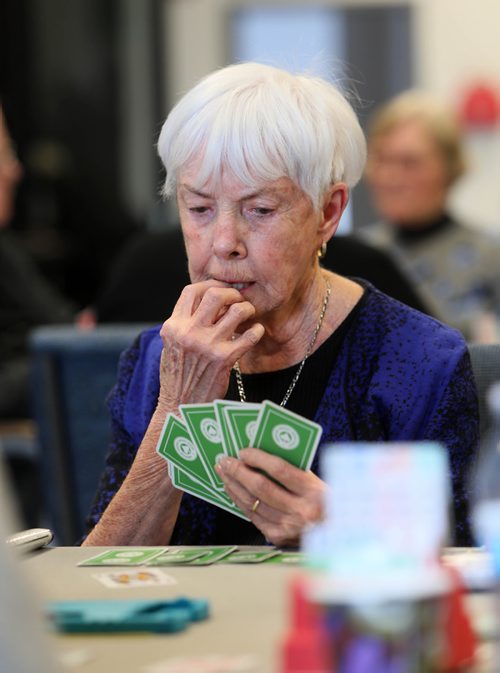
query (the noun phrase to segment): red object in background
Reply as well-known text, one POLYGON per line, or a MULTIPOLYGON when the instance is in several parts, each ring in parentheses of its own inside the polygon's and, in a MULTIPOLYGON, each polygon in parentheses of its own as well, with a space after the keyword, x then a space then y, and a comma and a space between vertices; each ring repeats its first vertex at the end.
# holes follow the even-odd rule
POLYGON ((441 667, 443 672, 449 673, 466 669, 474 663, 476 646, 476 640, 470 618, 466 610, 465 599, 466 592, 459 574, 455 569, 446 567, 446 571, 450 576, 452 584, 451 592, 443 598, 444 604, 443 616, 444 620, 443 629, 445 634, 444 643, 444 650, 441 661, 441 667))
POLYGON ((500 102, 497 94, 495 88, 486 84, 478 84, 469 88, 464 95, 460 113, 461 122, 466 126, 487 127, 494 126, 500 117, 500 102))
POLYGON ((292 579, 290 586, 291 607, 291 624, 281 649, 281 673, 329 673, 333 671, 330 651, 329 638, 324 625, 321 608, 310 601, 307 596, 308 581, 304 576, 297 576, 292 579))
MULTIPOLYGON (((301 575, 294 577, 290 585, 291 604, 290 609, 291 625, 281 646, 281 673, 334 673, 332 645, 323 617, 322 609, 308 599, 308 585, 307 578, 301 575)), ((439 671, 443 673, 456 673, 470 668, 474 663, 477 644, 471 621, 466 608, 465 599, 466 591, 456 569, 445 567, 446 572, 450 575, 452 588, 441 600, 441 628, 443 632, 439 671)))

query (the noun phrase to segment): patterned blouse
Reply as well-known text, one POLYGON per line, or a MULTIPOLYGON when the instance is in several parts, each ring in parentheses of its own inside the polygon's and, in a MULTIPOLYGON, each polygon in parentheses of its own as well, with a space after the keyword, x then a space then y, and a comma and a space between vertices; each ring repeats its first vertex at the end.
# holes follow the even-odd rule
MULTIPOLYGON (((479 437, 477 396, 467 346, 459 332, 391 298, 364 282, 365 294, 339 339, 324 391, 313 419, 323 427, 323 435, 311 470, 317 473, 322 447, 332 442, 361 441, 436 440, 448 450, 453 499, 454 521, 454 545, 471 545, 471 536, 468 518, 468 477, 473 458, 477 455, 479 437)), ((118 379, 107 401, 112 419, 112 441, 105 468, 93 507, 87 521, 89 530, 94 526, 127 475, 155 408, 159 391, 159 365, 162 343, 157 326, 142 333, 131 347, 121 355, 118 379)), ((253 525, 189 494, 184 494, 170 544, 190 545, 243 544, 262 543, 263 538, 253 525)))

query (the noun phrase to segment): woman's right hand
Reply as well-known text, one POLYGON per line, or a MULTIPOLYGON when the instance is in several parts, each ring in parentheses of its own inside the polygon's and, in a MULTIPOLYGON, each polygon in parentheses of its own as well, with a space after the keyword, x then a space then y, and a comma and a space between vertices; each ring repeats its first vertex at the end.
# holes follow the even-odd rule
POLYGON ((161 358, 159 407, 167 411, 175 411, 179 404, 210 402, 226 395, 231 370, 237 360, 261 339, 264 333, 264 326, 256 321, 234 338, 240 326, 253 318, 255 314, 255 308, 238 290, 218 281, 208 280, 186 286, 183 290, 170 318, 163 325, 160 332, 164 346, 161 358))

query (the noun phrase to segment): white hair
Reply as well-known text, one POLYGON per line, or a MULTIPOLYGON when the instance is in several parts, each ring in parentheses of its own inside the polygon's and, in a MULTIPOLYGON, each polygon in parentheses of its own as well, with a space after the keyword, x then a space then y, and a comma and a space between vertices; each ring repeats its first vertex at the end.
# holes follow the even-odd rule
POLYGON ((321 78, 295 74, 267 65, 249 62, 226 67, 209 74, 183 96, 168 115, 159 136, 158 151, 167 172, 163 193, 167 198, 175 194, 178 171, 198 156, 202 156, 196 187, 200 188, 208 182, 220 180, 223 169, 228 170, 245 185, 256 187, 261 183, 287 176, 309 195, 314 206, 319 207, 324 193, 333 183, 344 182, 352 188, 360 179, 366 158, 365 139, 354 110, 340 91, 333 85, 321 78))

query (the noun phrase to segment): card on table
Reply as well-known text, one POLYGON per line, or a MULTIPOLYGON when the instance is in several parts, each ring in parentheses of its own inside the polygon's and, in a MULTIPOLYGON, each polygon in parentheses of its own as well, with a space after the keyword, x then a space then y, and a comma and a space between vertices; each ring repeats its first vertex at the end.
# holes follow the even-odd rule
POLYGON ((207 547, 201 546, 193 548, 180 548, 172 549, 159 556, 155 557, 149 565, 153 566, 182 565, 187 565, 191 566, 196 565, 210 565, 219 561, 238 549, 238 546, 221 546, 207 547))
POLYGON ((309 470, 322 434, 322 429, 320 425, 282 407, 266 399, 262 405, 257 421, 257 427, 253 442, 254 446, 275 455, 304 470, 309 470))
POLYGON ((179 565, 183 565, 188 563, 193 560, 198 558, 204 554, 203 548, 177 548, 169 550, 162 554, 152 559, 149 565, 156 566, 179 565))
POLYGON ((93 577, 102 584, 107 587, 120 589, 129 588, 138 588, 154 586, 165 586, 178 583, 174 578, 158 570, 151 568, 146 569, 137 569, 122 571, 114 571, 94 574, 93 577))
POLYGON ((280 550, 276 549, 271 549, 268 551, 263 551, 243 550, 234 552, 222 561, 224 563, 246 563, 251 564, 264 562, 280 554, 280 550))
POLYGON ((220 456, 224 455, 224 449, 222 441, 221 431, 214 406, 213 404, 190 404, 188 405, 180 405, 179 408, 186 426, 189 431, 194 444, 198 447, 199 456, 204 465, 206 471, 213 487, 221 490, 224 486, 222 481, 215 470, 215 466, 220 456))
POLYGON ((106 551, 83 561, 77 564, 79 566, 137 566, 146 564, 151 559, 164 553, 166 547, 157 547, 148 549, 126 548, 121 548, 106 551))
POLYGON ((159 454, 181 469, 194 479, 212 488, 212 482, 201 458, 199 448, 195 445, 187 428, 174 414, 169 414, 166 421, 156 449, 159 454))
POLYGON ((223 547, 209 547, 203 548, 204 552, 203 555, 191 561, 188 565, 210 565, 219 562, 234 552, 238 550, 238 546, 227 546, 223 547))
POLYGON ((306 554, 302 552, 281 552, 281 553, 271 558, 267 562, 270 564, 280 564, 284 565, 301 566, 306 565, 308 559, 306 554))

